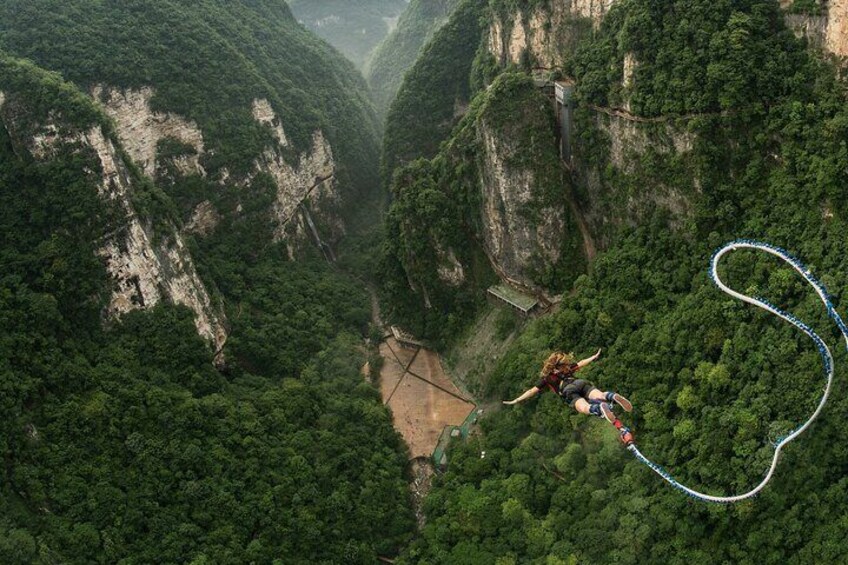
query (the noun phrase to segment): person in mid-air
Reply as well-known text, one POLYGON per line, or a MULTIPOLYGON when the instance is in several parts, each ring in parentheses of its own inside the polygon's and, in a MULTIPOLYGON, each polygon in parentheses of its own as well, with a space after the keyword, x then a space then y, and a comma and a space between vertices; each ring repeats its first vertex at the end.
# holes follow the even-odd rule
POLYGON ((560 352, 555 352, 550 355, 543 365, 538 383, 513 400, 502 402, 508 405, 513 405, 524 401, 547 389, 557 394, 568 404, 583 414, 596 416, 607 420, 619 430, 621 441, 626 445, 633 443, 633 436, 629 429, 620 422, 613 411, 612 404, 617 404, 628 413, 632 411, 632 403, 623 396, 613 391, 602 392, 589 381, 575 378, 576 372, 598 358, 601 353, 600 348, 596 354, 575 363, 573 354, 560 352))

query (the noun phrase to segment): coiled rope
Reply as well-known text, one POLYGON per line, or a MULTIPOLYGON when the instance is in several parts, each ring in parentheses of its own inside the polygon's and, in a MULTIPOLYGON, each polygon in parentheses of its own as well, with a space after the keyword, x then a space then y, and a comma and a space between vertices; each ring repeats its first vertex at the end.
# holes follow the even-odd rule
POLYGON ((848 348, 848 328, 834 308, 825 288, 801 262, 784 250, 766 243, 745 239, 732 242, 717 250, 711 260, 710 276, 715 284, 724 292, 735 298, 768 311, 792 324, 811 338, 816 345, 823 360, 826 383, 823 394, 816 409, 807 421, 790 433, 777 439, 773 444, 775 449, 770 467, 762 481, 750 491, 732 496, 715 496, 699 492, 679 483, 667 471, 644 456, 634 444, 630 444, 628 448, 638 460, 648 466, 672 486, 688 495, 703 501, 718 503, 732 503, 747 499, 757 494, 769 483, 777 465, 782 448, 796 438, 808 428, 820 413, 826 402, 831 388, 833 377, 833 358, 830 350, 824 341, 808 326, 789 313, 782 310, 763 299, 744 295, 728 287, 719 277, 717 267, 722 257, 729 252, 739 249, 761 250, 780 258, 791 266, 813 287, 827 309, 828 315, 836 322, 848 348))

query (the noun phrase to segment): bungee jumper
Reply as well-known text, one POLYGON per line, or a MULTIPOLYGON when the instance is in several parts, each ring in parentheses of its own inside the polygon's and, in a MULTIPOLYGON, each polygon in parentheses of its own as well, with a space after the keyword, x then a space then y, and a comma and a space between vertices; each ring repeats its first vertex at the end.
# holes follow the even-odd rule
POLYGON ((716 251, 710 263, 709 276, 719 289, 734 298, 765 310, 791 324, 811 339, 817 347, 823 363, 824 383, 823 391, 815 410, 809 418, 787 434, 776 439, 772 444, 774 448, 771 462, 762 481, 747 492, 723 496, 704 493, 691 488, 674 479, 669 472, 643 455, 637 446, 631 433, 616 417, 612 409, 612 403, 617 404, 629 413, 633 407, 626 398, 614 392, 600 392, 591 382, 574 378, 574 373, 600 356, 600 350, 593 356, 574 364, 573 355, 556 352, 549 357, 543 368, 540 382, 515 399, 503 403, 511 405, 527 400, 547 388, 556 393, 581 413, 603 417, 619 429, 621 440, 636 459, 656 473, 671 486, 693 498, 704 502, 721 503, 733 503, 748 499, 758 494, 770 482, 778 463, 782 449, 811 426, 827 402, 834 378, 834 361, 830 349, 821 337, 806 324, 794 316, 761 298, 742 294, 728 287, 719 277, 718 264, 726 254, 741 249, 766 252, 782 260, 795 270, 814 290, 825 307, 828 315, 836 323, 848 350, 848 326, 837 312, 825 287, 814 277, 809 269, 785 250, 767 243, 744 239, 731 242, 716 251))
POLYGON ((623 425, 612 410, 615 403, 626 412, 632 412, 632 403, 625 397, 613 391, 601 391, 590 381, 576 378, 575 373, 598 358, 601 353, 600 348, 594 355, 575 363, 573 353, 554 352, 547 358, 540 372, 540 379, 538 383, 513 400, 502 402, 507 405, 515 405, 533 397, 546 390, 555 393, 566 403, 580 413, 605 419, 619 431, 619 439, 627 446, 633 444, 634 439, 630 429, 623 425))

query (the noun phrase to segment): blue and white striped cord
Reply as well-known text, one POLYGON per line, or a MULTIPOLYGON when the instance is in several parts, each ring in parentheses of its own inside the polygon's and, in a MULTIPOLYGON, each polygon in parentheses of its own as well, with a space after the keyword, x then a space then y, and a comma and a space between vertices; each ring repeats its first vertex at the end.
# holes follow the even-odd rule
POLYGON ((811 328, 792 315, 761 299, 748 296, 735 291, 726 286, 720 278, 717 271, 718 263, 725 254, 738 249, 749 249, 765 251, 783 260, 793 267, 815 290, 827 309, 828 315, 836 322, 848 348, 848 328, 836 311, 823 285, 813 277, 809 270, 798 260, 784 250, 766 243, 749 240, 737 240, 724 246, 713 255, 711 262, 710 275, 715 284, 724 292, 738 299, 768 311, 792 324, 811 338, 816 345, 823 360, 826 383, 823 394, 816 409, 807 421, 787 435, 778 438, 773 444, 775 449, 771 464, 763 480, 751 490, 742 494, 730 496, 714 496, 698 492, 676 481, 667 471, 644 456, 634 443, 627 447, 635 457, 654 471, 675 488, 702 501, 718 503, 733 503, 752 497, 762 490, 770 481, 777 465, 782 448, 797 437, 809 427, 819 414, 827 401, 833 378, 833 357, 827 345, 811 328))

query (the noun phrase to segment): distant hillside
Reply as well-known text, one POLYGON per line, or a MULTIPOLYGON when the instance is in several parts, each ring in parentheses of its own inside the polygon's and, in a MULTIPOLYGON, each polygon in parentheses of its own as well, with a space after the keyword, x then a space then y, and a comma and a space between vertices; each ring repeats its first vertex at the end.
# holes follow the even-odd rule
POLYGON ((374 49, 397 25, 398 18, 407 6, 407 0, 287 0, 294 16, 309 29, 328 42, 346 56, 357 68, 362 69, 374 49))
POLYGON ((404 78, 402 86, 393 100, 386 120, 381 167, 384 183, 389 183, 396 168, 421 157, 431 158, 437 153, 440 143, 446 139, 467 108, 471 95, 469 75, 483 32, 482 18, 486 9, 486 0, 464 0, 452 14, 448 23, 436 33, 404 78))
POLYGON ((459 0, 412 0, 401 16, 396 28, 378 45, 365 69, 365 76, 372 90, 378 114, 384 117, 402 82, 405 74, 414 64, 421 51, 437 30, 447 22, 449 16, 459 3, 459 0))

